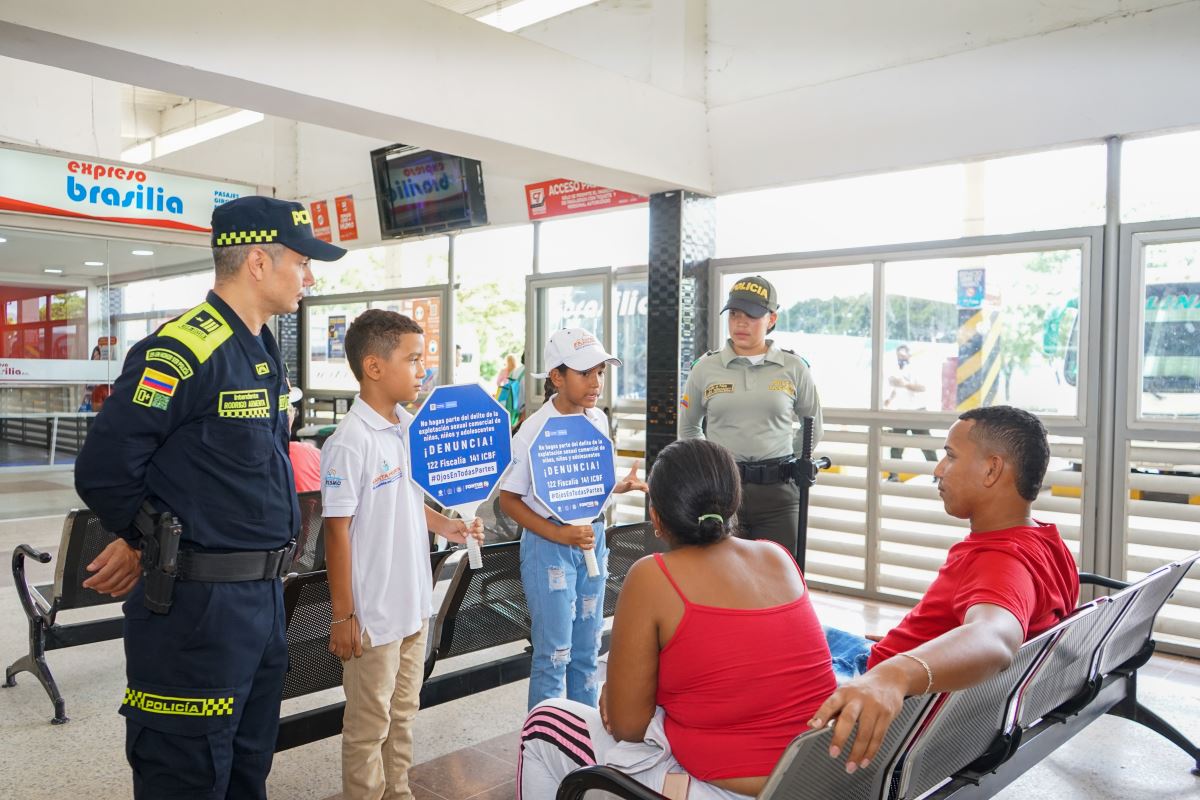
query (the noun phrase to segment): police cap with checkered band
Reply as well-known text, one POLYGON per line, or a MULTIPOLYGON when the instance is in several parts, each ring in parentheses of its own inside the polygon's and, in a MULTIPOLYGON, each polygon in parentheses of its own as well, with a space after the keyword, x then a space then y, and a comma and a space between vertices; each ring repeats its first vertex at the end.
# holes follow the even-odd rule
POLYGON ((224 203, 214 209, 212 217, 212 247, 276 243, 281 244, 302 255, 318 261, 333 261, 341 258, 347 250, 316 238, 313 234, 308 211, 303 204, 262 196, 245 196, 224 203))

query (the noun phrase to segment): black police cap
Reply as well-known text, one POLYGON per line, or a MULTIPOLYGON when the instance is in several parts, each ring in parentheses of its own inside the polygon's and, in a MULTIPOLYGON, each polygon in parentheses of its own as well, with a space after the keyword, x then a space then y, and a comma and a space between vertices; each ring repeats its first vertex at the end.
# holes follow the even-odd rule
POLYGON ((777 311, 779 307, 776 290, 773 285, 761 276, 748 276, 739 279, 732 287, 722 312, 733 309, 738 310, 755 318, 760 318, 768 313, 777 311))
POLYGON ((302 255, 318 261, 335 261, 345 255, 345 249, 318 239, 313 235, 308 211, 303 204, 262 196, 251 195, 231 200, 215 208, 212 217, 212 247, 275 243, 281 244, 302 255))

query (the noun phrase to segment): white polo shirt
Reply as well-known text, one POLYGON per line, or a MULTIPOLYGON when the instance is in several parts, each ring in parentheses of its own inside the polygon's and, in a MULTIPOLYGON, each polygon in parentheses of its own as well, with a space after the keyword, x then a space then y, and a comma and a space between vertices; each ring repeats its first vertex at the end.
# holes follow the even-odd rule
POLYGON ((398 405, 395 412, 401 423, 393 425, 357 396, 350 410, 321 450, 323 517, 352 517, 350 529, 352 591, 356 616, 375 646, 398 640, 417 632, 432 612, 432 582, 429 555, 429 541, 422 492, 410 479, 408 427, 414 417, 398 405))
MULTIPOLYGON (((500 485, 502 490, 521 495, 524 503, 537 514, 544 518, 553 518, 553 513, 532 495, 532 478, 529 460, 529 451, 534 439, 549 418, 564 416, 554 407, 553 397, 541 406, 541 408, 523 422, 520 429, 512 440, 512 461, 500 485)), ((584 415, 605 437, 609 439, 609 420, 604 411, 598 408, 584 409, 584 415)))

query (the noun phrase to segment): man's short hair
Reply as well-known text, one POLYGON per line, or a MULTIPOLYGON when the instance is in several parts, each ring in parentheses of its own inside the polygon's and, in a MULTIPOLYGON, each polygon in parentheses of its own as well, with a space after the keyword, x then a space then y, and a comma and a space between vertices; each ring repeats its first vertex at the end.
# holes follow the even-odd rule
POLYGON ((399 344, 402 336, 406 334, 424 334, 423 330, 413 319, 395 312, 382 309, 370 309, 357 316, 345 334, 344 348, 352 371, 356 379, 361 382, 363 378, 362 366, 364 358, 371 354, 385 360, 399 344))
POLYGON ((975 422, 970 435, 976 443, 1003 457, 1014 470, 1016 489, 1022 498, 1031 502, 1037 499, 1048 465, 1050 452, 1046 429, 1038 417, 1025 410, 1005 405, 999 405, 972 409, 960 415, 959 420, 975 422))
POLYGON ((264 244, 247 244, 216 247, 212 249, 215 268, 215 277, 218 282, 230 279, 236 275, 252 249, 257 248, 264 250, 274 260, 278 260, 284 249, 284 245, 276 243, 266 243, 264 244))

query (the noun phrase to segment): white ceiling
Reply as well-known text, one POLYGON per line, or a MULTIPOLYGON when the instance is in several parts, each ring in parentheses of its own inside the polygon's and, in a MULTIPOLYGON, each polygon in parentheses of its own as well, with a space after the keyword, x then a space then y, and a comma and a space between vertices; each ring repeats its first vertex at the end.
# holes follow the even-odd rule
POLYGON ((183 271, 190 267, 200 269, 211 264, 210 252, 206 248, 33 232, 0 227, 0 237, 8 240, 0 244, 0 283, 7 280, 23 282, 44 281, 50 285, 69 283, 75 285, 91 285, 130 276, 152 273, 168 274, 183 271), (134 256, 131 251, 139 249, 153 250, 154 256, 134 256), (62 268, 62 275, 44 273, 44 268, 62 268), (83 266, 85 261, 101 261, 105 266, 95 267, 83 266))

